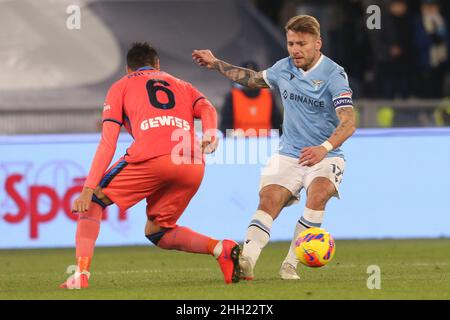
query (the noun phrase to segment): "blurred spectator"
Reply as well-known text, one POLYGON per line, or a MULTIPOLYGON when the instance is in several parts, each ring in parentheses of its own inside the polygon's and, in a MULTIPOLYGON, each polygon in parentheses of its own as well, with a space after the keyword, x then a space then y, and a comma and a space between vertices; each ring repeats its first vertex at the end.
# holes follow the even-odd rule
POLYGON ((437 126, 450 126, 450 99, 444 99, 439 107, 435 110, 434 114, 435 120, 437 126))
MULTIPOLYGON (((311 14, 324 21, 321 29, 324 45, 324 52, 347 69, 354 92, 360 98, 407 99, 411 107, 398 108, 394 100, 386 102, 378 110, 376 120, 372 119, 374 124, 381 127, 399 126, 450 126, 450 108, 448 100, 443 104, 438 101, 445 97, 450 97, 450 61, 449 57, 450 43, 450 0, 345 0, 341 1, 325 0, 283 0, 277 6, 279 19, 278 26, 281 30, 288 18, 295 14, 311 14), (381 29, 366 29, 366 22, 369 15, 366 10, 371 4, 381 7, 381 29), (427 99, 439 99, 432 103, 439 104, 435 109, 428 102, 426 106, 414 101, 415 97, 427 99)), ((262 2, 270 0, 256 0, 262 2)))
POLYGON ((411 56, 412 52, 411 37, 411 28, 412 26, 411 19, 408 13, 408 3, 404 0, 391 0, 389 4, 389 12, 388 19, 390 19, 391 28, 385 28, 386 32, 392 33, 388 49, 388 58, 384 66, 384 77, 379 84, 382 98, 407 98, 410 94, 410 82, 409 84, 411 65, 412 61, 411 56))
POLYGON ((378 5, 386 9, 381 11, 387 13, 382 15, 381 29, 370 30, 368 33, 371 41, 374 61, 375 89, 375 95, 380 98, 389 99, 398 98, 406 98, 410 95, 409 72, 412 64, 411 57, 412 53, 411 34, 411 19, 408 10, 408 3, 404 0, 389 0, 387 3, 381 1, 378 5), (383 7, 384 3, 387 7, 383 7))
POLYGON ((360 27, 366 23, 365 8, 361 2, 357 1, 342 1, 337 2, 333 2, 334 12, 328 19, 335 21, 330 30, 329 30, 331 42, 323 45, 330 47, 329 56, 347 70, 350 84, 354 92, 353 98, 355 99, 365 94, 364 81, 365 74, 372 61, 372 54, 368 38, 365 30, 360 27), (334 19, 336 15, 340 19, 334 19))
MULTIPOLYGON (((220 129, 225 135, 227 129, 234 129, 233 135, 242 136, 250 136, 269 135, 271 129, 281 129, 282 117, 280 110, 277 105, 270 89, 253 89, 244 87, 238 84, 234 83, 232 88, 225 98, 225 103, 221 112, 221 118, 220 129)), ((250 61, 241 65, 242 67, 254 70, 259 70, 255 62, 250 61)))
POLYGON ((444 17, 441 15, 439 5, 435 0, 424 0, 421 5, 421 14, 414 18, 414 50, 417 65, 416 69, 417 75, 415 88, 418 96, 425 98, 440 98, 443 94, 443 82, 446 70, 446 64, 448 60, 447 45, 447 27, 444 17))
MULTIPOLYGON (((412 39, 411 35, 412 21, 409 12, 408 4, 406 0, 389 0, 386 4, 386 8, 387 14, 383 16, 381 29, 376 31, 371 32, 375 61, 374 67, 375 75, 375 95, 380 98, 384 99, 407 98, 411 95, 410 70, 412 69, 412 39)), ((388 105, 385 105, 378 109, 377 118, 377 124, 381 127, 390 127, 394 125, 414 123, 419 117, 419 112, 408 110, 395 109, 388 105)))

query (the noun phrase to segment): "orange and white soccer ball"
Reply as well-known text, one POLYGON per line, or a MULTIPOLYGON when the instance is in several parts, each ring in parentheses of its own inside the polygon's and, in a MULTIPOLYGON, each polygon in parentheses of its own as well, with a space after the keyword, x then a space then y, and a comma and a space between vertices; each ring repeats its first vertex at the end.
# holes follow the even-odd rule
POLYGON ((329 263, 333 258, 335 251, 335 243, 333 238, 330 233, 320 228, 310 228, 298 234, 295 244, 295 252, 301 263, 309 267, 321 267, 329 263))

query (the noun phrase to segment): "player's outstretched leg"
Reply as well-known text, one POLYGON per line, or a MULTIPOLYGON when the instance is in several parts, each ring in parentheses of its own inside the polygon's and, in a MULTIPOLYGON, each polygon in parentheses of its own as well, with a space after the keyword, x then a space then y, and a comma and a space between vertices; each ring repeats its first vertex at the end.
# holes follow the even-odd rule
POLYGON ((328 201, 337 191, 335 186, 328 177, 316 177, 309 186, 305 186, 307 190, 307 200, 303 215, 299 220, 296 226, 293 239, 288 253, 282 264, 280 271, 280 275, 282 279, 291 280, 295 280, 299 279, 296 270, 298 262, 295 252, 295 242, 298 234, 307 229, 313 227, 321 227, 324 218, 325 206, 328 201))
POLYGON ((72 289, 77 288, 75 289, 87 288, 89 285, 88 281, 90 276, 89 271, 96 241, 99 233, 101 220, 103 211, 103 207, 92 201, 88 211, 83 213, 79 213, 77 225, 76 240, 76 248, 77 270, 73 276, 60 285, 60 288, 72 289))
POLYGON ((246 236, 243 247, 242 254, 239 261, 241 272, 241 279, 250 280, 254 279, 254 274, 253 270, 262 250, 268 243, 270 239, 272 225, 284 206, 288 203, 292 196, 292 192, 282 186, 274 184, 270 184, 263 187, 260 192, 260 199, 258 209, 252 218, 248 227, 246 236))
POLYGON ((262 210, 257 210, 252 219, 248 227, 246 238, 244 242, 242 253, 239 261, 241 272, 240 277, 245 280, 253 280, 254 276, 253 270, 262 250, 268 243, 270 239, 270 233, 273 222, 273 218, 269 214, 262 210))
POLYGON ((298 262, 295 252, 295 242, 298 234, 307 229, 313 227, 321 227, 324 217, 324 212, 326 204, 331 197, 336 193, 336 188, 329 178, 321 177, 316 177, 308 187, 307 185, 307 200, 303 215, 299 220, 296 226, 293 239, 288 253, 282 264, 280 271, 280 275, 282 279, 291 280, 295 280, 299 279, 296 270, 298 262))
POLYGON ((302 231, 307 229, 308 227, 301 223, 301 220, 299 220, 296 225, 293 236, 288 253, 283 262, 280 269, 279 274, 283 280, 299 280, 300 278, 297 273, 296 269, 299 261, 298 260, 295 251, 295 244, 297 237, 302 231))
POLYGON ((279 273, 282 279, 287 280, 296 280, 300 279, 296 271, 297 267, 299 261, 295 253, 295 242, 299 234, 305 230, 312 227, 320 227, 322 223, 324 214, 324 210, 313 210, 305 207, 303 215, 298 221, 295 228, 294 233, 288 253, 281 266, 279 273))
POLYGON ((198 233, 186 227, 177 226, 167 229, 161 229, 160 231, 145 235, 149 240, 162 249, 172 250, 176 250, 193 253, 208 254, 212 255, 217 259, 226 283, 233 283, 239 281, 239 246, 235 241, 229 240, 220 241, 198 233))

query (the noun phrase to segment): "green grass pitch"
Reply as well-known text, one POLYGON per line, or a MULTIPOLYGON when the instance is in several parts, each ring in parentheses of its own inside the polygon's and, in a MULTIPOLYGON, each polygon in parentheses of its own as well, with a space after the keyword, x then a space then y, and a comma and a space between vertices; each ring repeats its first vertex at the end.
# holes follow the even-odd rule
POLYGON ((90 288, 83 290, 65 290, 57 288, 67 277, 66 270, 69 265, 74 263, 74 249, 0 250, 0 299, 180 299, 184 300, 197 299, 205 300, 210 299, 301 300, 306 299, 450 299, 450 238, 428 240, 336 240, 336 253, 332 262, 323 268, 315 269, 299 266, 300 281, 283 281, 278 276, 279 267, 289 246, 288 242, 277 242, 269 244, 262 253, 255 271, 255 281, 245 281, 232 285, 225 285, 217 263, 211 256, 191 254, 173 251, 167 251, 154 247, 137 247, 97 248, 93 261, 90 288), (381 271, 381 289, 368 290, 367 285, 368 275, 367 268, 371 265, 378 265, 381 271))

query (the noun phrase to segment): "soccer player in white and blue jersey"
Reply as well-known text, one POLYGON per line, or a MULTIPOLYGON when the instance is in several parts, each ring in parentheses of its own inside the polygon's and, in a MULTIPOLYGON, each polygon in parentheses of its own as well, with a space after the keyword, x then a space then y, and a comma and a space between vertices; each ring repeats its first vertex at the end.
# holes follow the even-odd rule
POLYGON ((293 280, 300 279, 296 271, 298 260, 294 251, 294 242, 300 232, 311 227, 320 227, 323 222, 325 207, 329 199, 333 196, 339 197, 338 189, 343 175, 345 164, 344 156, 340 146, 355 132, 355 123, 351 91, 346 74, 343 68, 321 53, 320 24, 313 16, 299 15, 290 19, 285 27, 289 56, 279 61, 266 70, 258 72, 231 65, 214 57, 210 50, 195 50, 192 55, 197 63, 210 69, 215 69, 231 80, 252 88, 270 87, 279 91, 284 107, 283 135, 280 140, 279 152, 271 158, 262 173, 260 183, 260 199, 258 209, 252 218, 248 228, 240 262, 242 278, 250 280, 254 277, 253 270, 262 250, 269 241, 272 224, 283 208, 299 200, 300 190, 305 189, 307 198, 303 214, 298 221, 289 251, 281 266, 280 273, 282 279, 293 280))

